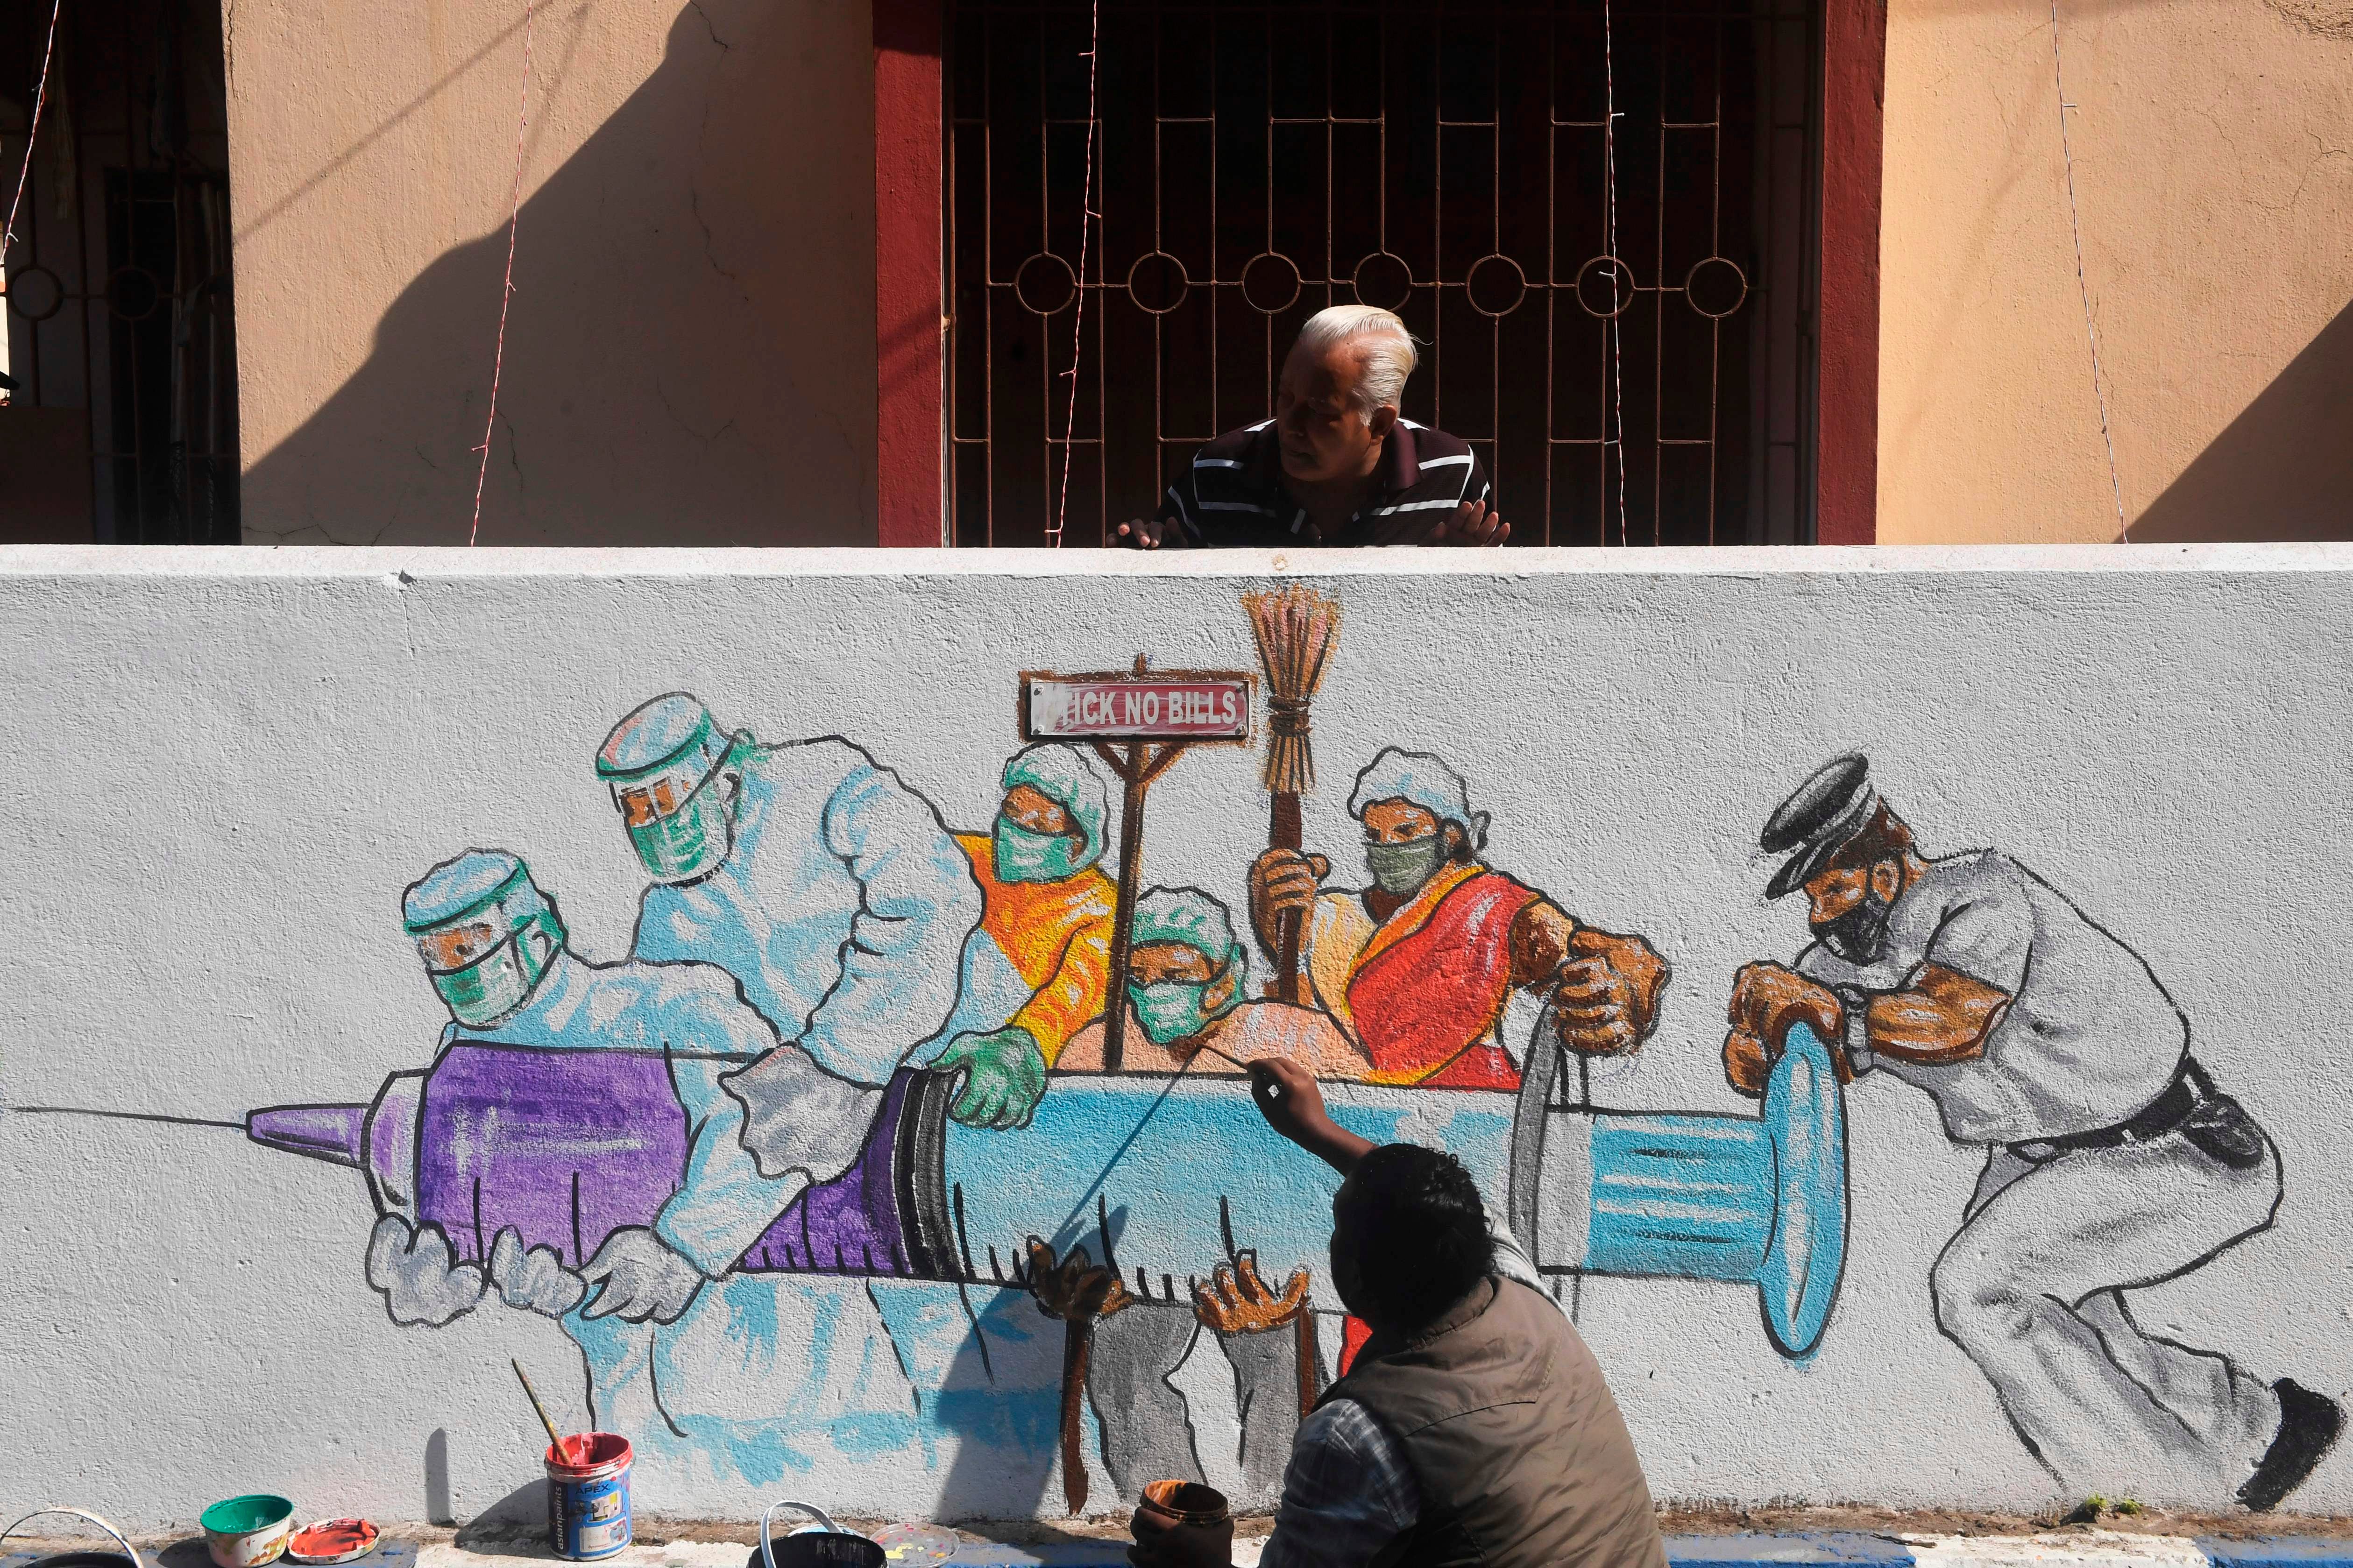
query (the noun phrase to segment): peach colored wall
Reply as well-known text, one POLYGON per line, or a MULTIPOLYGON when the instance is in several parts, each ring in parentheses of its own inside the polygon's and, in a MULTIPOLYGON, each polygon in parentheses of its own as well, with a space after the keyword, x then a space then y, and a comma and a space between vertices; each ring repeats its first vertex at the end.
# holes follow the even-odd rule
MULTIPOLYGON (((553 0, 538 11, 515 283, 481 532, 483 543, 820 544, 873 540, 874 348, 871 11, 861 0, 553 0)), ((465 542, 485 421, 515 155, 524 0, 223 1, 233 163, 246 531, 248 542, 465 542)))
MULTIPOLYGON (((2353 538, 2353 0, 2059 0, 2084 261, 2104 364, 2125 513, 2137 540, 2353 538)), ((2118 531, 2094 395, 2060 145, 2048 0, 1893 0, 1889 27, 1877 537, 1883 543, 2111 540, 2118 531)))

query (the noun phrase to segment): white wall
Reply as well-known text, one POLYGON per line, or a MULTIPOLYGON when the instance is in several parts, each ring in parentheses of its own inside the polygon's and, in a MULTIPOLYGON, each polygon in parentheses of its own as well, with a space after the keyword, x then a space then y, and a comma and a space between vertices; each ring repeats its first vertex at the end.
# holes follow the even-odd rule
MULTIPOLYGON (((1827 756, 1858 749, 1932 856, 1990 844, 2020 858, 2144 955, 2191 1021, 2196 1053, 2277 1141, 2287 1190, 2275 1226, 2133 1302, 2145 1328, 2337 1396, 2353 1385, 2343 952, 2353 936, 2345 783, 2353 756, 2353 548, 1547 553, 1492 557, 1238 553, 1180 560, 893 552, 0 552, 0 662, 16 826, 0 849, 0 915, 8 930, 0 1104, 85 1106, 235 1121, 254 1106, 366 1097, 387 1071, 425 1066, 446 1018, 397 923, 402 886, 470 844, 524 854, 590 958, 623 957, 642 879, 589 763, 612 721, 652 693, 686 689, 765 739, 846 733, 895 767, 960 829, 990 821, 1019 669, 1252 665, 1240 589, 1306 574, 1345 603, 1342 639, 1314 717, 1323 789, 1308 802, 1307 838, 1356 873, 1345 783, 1383 743, 1444 752, 1495 823, 1488 858, 1601 926, 1645 933, 1673 965, 1662 1028, 1636 1059, 1597 1073, 1597 1098, 1622 1106, 1740 1111, 1716 1060, 1734 970, 1803 944, 1803 910, 1763 902, 1757 831, 1776 801, 1827 756)), ((490 1302, 445 1328, 396 1327, 362 1275, 370 1210, 354 1173, 254 1147, 233 1130, 0 1113, 0 1508, 75 1501, 143 1526, 182 1521, 233 1491, 282 1489, 307 1512, 427 1513, 429 1446, 446 1452, 450 1509, 470 1516, 533 1477, 536 1438, 504 1363, 521 1354, 575 1421, 584 1409, 578 1357, 553 1321, 490 1302)), ((2062 1491, 2014 1436, 1987 1379, 1934 1324, 1927 1282, 1983 1157, 1944 1138, 1926 1096, 1880 1075, 1850 1089, 1853 1219, 1845 1287, 1818 1355, 1792 1363, 1765 1342, 1752 1291, 1687 1280, 1587 1280, 1577 1320, 1611 1378, 1660 1497, 2030 1506, 2062 1491)), ((850 1510, 992 1512, 953 1433, 932 1423, 914 1449, 767 1482, 721 1461, 641 1487, 640 1509, 744 1515, 763 1494, 809 1493, 850 1510)), ((1145 879, 1207 886, 1236 904, 1265 822, 1254 753, 1187 756, 1152 794, 1145 879)), ((1040 1456, 1008 1455, 994 1500, 1060 1511, 1040 1456)), ((2353 1509, 2353 1465, 2340 1449, 2289 1502, 2301 1510, 2353 1509)), ((1199 1357, 1186 1371, 1206 1459, 1234 1430, 1199 1357)), ((2100 1489, 2155 1500, 2170 1482, 2119 1473, 2100 1489)), ((1124 1507, 1098 1476, 1094 1509, 1124 1507)))

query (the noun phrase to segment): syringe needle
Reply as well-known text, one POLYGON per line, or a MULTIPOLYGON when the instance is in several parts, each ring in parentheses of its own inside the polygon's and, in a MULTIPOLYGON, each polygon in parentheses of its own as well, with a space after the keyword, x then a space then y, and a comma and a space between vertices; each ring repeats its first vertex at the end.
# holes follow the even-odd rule
POLYGON ((49 1114, 81 1116, 180 1126, 219 1128, 241 1131, 246 1131, 247 1122, 88 1108, 40 1105, 0 1105, 0 1114, 49 1114))

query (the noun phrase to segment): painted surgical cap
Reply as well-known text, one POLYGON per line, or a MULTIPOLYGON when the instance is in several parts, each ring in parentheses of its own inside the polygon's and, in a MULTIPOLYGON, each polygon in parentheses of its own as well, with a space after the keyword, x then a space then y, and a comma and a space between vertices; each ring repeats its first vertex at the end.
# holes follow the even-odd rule
POLYGON ((1221 969, 1229 956, 1238 963, 1244 962, 1226 906, 1204 891, 1194 888, 1153 888, 1137 899, 1131 921, 1131 940, 1134 944, 1176 943, 1195 949, 1221 969))
POLYGON ((1062 805, 1086 840, 1085 859, 1092 860, 1104 851, 1108 789, 1100 771, 1074 747, 1055 743, 1038 743, 1016 754, 1006 763, 1000 786, 1007 791, 1025 784, 1062 805))
POLYGON ((1369 805, 1397 799, 1429 810, 1442 822, 1452 822, 1462 829, 1474 851, 1484 847, 1490 815, 1470 811, 1465 783, 1461 775, 1437 756, 1389 747, 1381 751, 1357 776, 1348 808, 1351 816, 1361 820, 1369 805))

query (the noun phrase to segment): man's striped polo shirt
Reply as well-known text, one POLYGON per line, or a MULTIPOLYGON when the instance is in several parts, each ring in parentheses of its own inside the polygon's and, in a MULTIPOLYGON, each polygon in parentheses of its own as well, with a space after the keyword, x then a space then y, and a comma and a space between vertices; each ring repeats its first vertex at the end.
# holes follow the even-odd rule
POLYGON ((1392 428, 1376 470, 1374 494, 1335 536, 1325 538, 1285 489, 1278 439, 1271 420, 1229 432, 1202 446, 1167 489, 1155 518, 1177 522, 1185 544, 1195 548, 1294 545, 1374 546, 1422 544, 1467 501, 1493 501, 1492 485, 1467 443, 1448 434, 1400 419, 1392 428))

